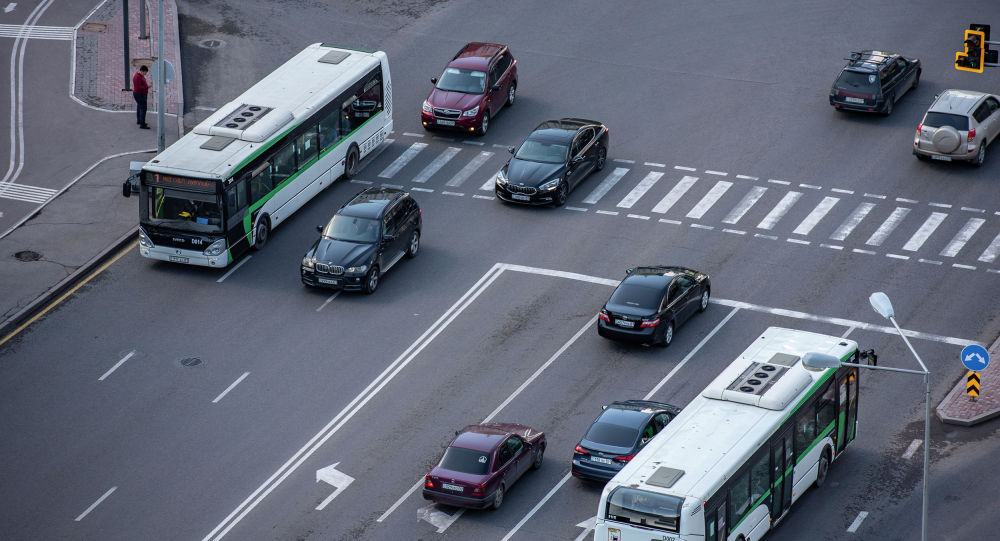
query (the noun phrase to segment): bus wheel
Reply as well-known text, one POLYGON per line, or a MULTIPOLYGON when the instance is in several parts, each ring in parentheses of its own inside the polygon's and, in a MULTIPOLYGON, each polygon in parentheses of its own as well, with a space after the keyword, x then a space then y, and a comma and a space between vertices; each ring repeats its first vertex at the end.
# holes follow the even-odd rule
POLYGON ((255 233, 254 250, 261 250, 268 241, 269 237, 270 228, 266 217, 261 217, 258 221, 256 226, 255 233))
POLYGON ((818 471, 815 483, 817 487, 822 487, 828 472, 830 464, 829 451, 825 448, 818 463, 818 471))
POLYGON ((357 173, 360 157, 358 148, 356 144, 352 144, 348 151, 345 161, 345 170, 344 174, 345 178, 350 179, 354 177, 357 173))

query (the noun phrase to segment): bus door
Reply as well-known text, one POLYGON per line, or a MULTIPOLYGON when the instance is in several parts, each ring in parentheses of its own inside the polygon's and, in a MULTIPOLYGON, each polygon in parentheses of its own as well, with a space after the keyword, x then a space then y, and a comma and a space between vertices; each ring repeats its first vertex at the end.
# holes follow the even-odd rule
POLYGON ((794 466, 793 451, 793 425, 789 425, 786 429, 773 439, 771 443, 772 475, 772 485, 771 490, 772 494, 771 511, 772 523, 786 512, 791 503, 793 483, 793 470, 794 466))
POLYGON ((838 452, 844 449, 847 444, 854 439, 858 405, 858 381, 856 368, 852 368, 838 378, 838 400, 839 404, 837 450, 838 452))

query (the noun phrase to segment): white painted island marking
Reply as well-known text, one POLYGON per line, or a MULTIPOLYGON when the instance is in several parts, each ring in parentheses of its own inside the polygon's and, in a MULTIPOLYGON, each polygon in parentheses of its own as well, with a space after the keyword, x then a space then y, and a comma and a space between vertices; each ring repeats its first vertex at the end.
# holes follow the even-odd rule
POLYGON ((117 486, 113 486, 82 513, 77 517, 76 517, 75 521, 80 521, 86 516, 109 496, 117 489, 117 486))
POLYGON ((106 372, 100 377, 99 376, 99 381, 103 381, 107 377, 128 360, 134 356, 136 350, 133 350, 120 360, 110 369, 106 372))

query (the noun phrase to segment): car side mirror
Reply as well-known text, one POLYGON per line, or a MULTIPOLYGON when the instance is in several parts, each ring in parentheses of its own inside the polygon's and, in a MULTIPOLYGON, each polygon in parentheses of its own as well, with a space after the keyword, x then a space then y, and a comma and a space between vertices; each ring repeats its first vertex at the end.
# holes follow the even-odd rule
POLYGON ((491 92, 495 92, 499 90, 500 88, 499 84, 494 84, 490 89, 491 92))
POLYGON ((437 77, 433 77, 429 80, 433 83, 431 84, 436 84, 438 80, 438 78, 437 77))
POLYGON ((570 164, 572 165, 576 165, 582 162, 583 161, 583 157, 581 156, 577 156, 571 159, 570 164))
POLYGON ((513 155, 516 151, 515 147, 511 146, 508 148, 509 153, 513 155))
POLYGON ((316 226, 317 231, 321 233, 323 232, 323 228, 325 228, 321 225, 317 225, 319 226, 316 226))
POLYGON ((383 236, 383 240, 387 242, 391 242, 391 241, 395 240, 396 236, 394 235, 388 235, 388 234, 383 236))

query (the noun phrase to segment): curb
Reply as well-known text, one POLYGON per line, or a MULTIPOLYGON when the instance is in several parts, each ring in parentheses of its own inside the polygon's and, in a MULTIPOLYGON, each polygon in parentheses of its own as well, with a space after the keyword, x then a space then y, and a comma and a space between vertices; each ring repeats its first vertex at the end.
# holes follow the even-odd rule
MULTIPOLYGON (((966 378, 963 371, 963 376, 958 381, 953 388, 939 404, 935 408, 935 414, 941 422, 949 424, 964 426, 970 426, 996 418, 1000 416, 1000 408, 982 412, 983 413, 966 418, 953 417, 946 414, 942 413, 942 409, 954 401, 962 400, 961 394, 965 393, 966 389, 966 378)), ((992 357, 1000 348, 1000 336, 987 348, 992 357)), ((992 392, 1000 393, 999 389, 992 392)), ((995 370, 995 367, 989 367, 995 370)))

